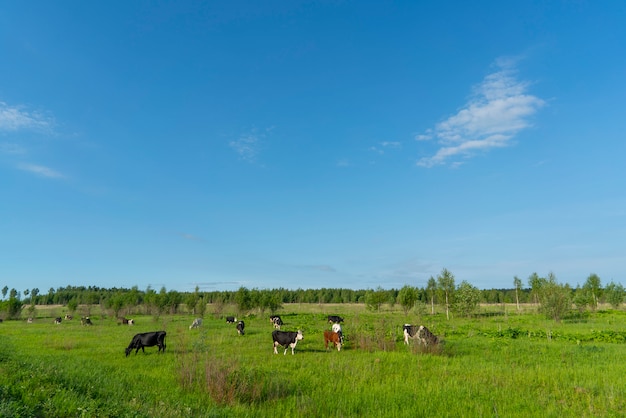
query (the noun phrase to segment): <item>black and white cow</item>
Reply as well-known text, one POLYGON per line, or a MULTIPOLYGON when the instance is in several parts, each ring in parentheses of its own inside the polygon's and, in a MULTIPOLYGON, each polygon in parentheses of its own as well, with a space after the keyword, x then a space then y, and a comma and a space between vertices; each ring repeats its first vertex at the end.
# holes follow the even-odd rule
POLYGON ((81 325, 93 325, 89 317, 82 317, 81 320, 81 325))
POLYGON ((403 327, 404 339, 404 343, 408 345, 409 343, 409 339, 416 339, 419 344, 424 344, 425 346, 434 345, 438 343, 438 337, 433 334, 423 325, 419 326, 414 325, 406 324, 403 327))
POLYGON ((135 353, 136 355, 140 348, 145 353, 144 347, 151 347, 156 345, 158 348, 158 354, 162 350, 164 354, 166 346, 165 343, 166 331, 159 331, 155 332, 149 332, 137 334, 134 336, 129 345, 125 351, 127 357, 133 349, 137 349, 135 353))
POLYGON ((73 318, 73 316, 68 314, 66 314, 64 318, 66 320, 72 320, 73 318))
POLYGON ((200 318, 195 318, 192 323, 189 327, 190 330, 194 328, 199 328, 202 324, 202 319, 200 318))
POLYGON ((239 335, 244 335, 244 331, 245 325, 244 321, 241 320, 237 322, 236 328, 239 335))
POLYGON ((118 319, 118 325, 120 325, 122 324, 131 326, 134 325, 134 320, 132 319, 128 319, 123 317, 118 319))
POLYGON ((344 321, 345 320, 341 317, 336 315, 329 315, 328 318, 328 322, 331 323, 339 323, 344 321))
POLYGON ((57 317, 56 319, 55 317, 54 324, 61 324, 62 320, 62 318, 61 317, 57 317))
POLYGON ((276 315, 272 315, 271 317, 270 315, 270 321, 273 325, 275 329, 280 329, 280 326, 284 324, 280 316, 276 315))
POLYGON ((338 334, 340 339, 341 344, 343 344, 343 337, 342 328, 340 324, 338 323, 333 323, 332 327, 332 331, 338 334))
POLYGON ((235 323, 237 320, 237 318, 233 316, 227 316, 226 318, 226 322, 229 323, 235 323))
POLYGON ((274 353, 278 355, 277 347, 278 345, 285 347, 284 356, 290 346, 291 347, 293 356, 294 350, 296 345, 298 341, 303 339, 303 335, 301 331, 293 332, 274 330, 272 333, 273 343, 274 349, 274 353))

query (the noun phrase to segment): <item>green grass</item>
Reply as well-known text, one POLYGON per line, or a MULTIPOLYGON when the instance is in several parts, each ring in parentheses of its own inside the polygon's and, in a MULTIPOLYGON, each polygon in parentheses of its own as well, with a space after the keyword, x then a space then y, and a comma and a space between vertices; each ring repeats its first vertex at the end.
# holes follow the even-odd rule
POLYGON ((40 308, 34 325, 21 321, 5 321, 0 328, 0 417, 168 417, 213 416, 272 417, 284 415, 352 417, 356 416, 545 417, 575 417, 622 416, 626 406, 623 326, 626 315, 623 311, 601 311, 555 323, 529 311, 520 315, 496 307, 484 308, 481 316, 471 319, 447 318, 442 314, 419 316, 413 313, 407 316, 394 308, 373 314, 360 305, 302 305, 287 305, 281 314, 285 330, 302 329, 305 338, 296 346, 295 355, 273 355, 269 315, 245 317, 246 335, 238 336, 233 325, 207 314, 200 329, 188 330, 193 317, 185 315, 154 317, 129 315, 138 323, 133 327, 117 325, 113 319, 93 314, 93 327, 83 327, 77 319, 54 326, 52 316, 63 314, 59 307, 53 313, 40 308), (439 348, 429 353, 402 342, 402 323, 424 324, 444 340, 439 348), (124 350, 135 333, 166 329, 166 354, 158 355, 156 346, 125 358, 124 350), (344 316, 346 343, 340 352, 324 349, 322 332, 329 327, 323 318, 330 313, 344 316))

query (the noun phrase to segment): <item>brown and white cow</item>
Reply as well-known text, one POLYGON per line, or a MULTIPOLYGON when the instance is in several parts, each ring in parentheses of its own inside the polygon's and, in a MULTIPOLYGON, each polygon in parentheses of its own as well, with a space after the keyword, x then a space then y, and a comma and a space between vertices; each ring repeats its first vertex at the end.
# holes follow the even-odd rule
POLYGON ((326 350, 328 350, 328 346, 329 342, 333 343, 334 346, 336 346, 338 351, 340 351, 341 350, 342 340, 341 336, 336 332, 328 330, 324 330, 324 342, 326 350))

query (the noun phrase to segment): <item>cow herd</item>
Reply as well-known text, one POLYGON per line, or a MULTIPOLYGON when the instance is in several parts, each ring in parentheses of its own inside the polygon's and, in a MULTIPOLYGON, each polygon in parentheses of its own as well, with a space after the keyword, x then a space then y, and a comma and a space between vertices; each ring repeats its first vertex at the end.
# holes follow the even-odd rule
MULTIPOLYGON (((269 320, 274 329, 272 333, 273 347, 273 352, 278 355, 278 346, 284 347, 284 355, 290 349, 293 356, 297 342, 304 338, 302 331, 284 331, 280 329, 284 323, 280 315, 272 315, 269 320)), ((158 353, 165 352, 165 343, 166 331, 155 331, 135 334, 125 351, 127 357, 135 348, 135 355, 140 349, 145 353, 144 347, 158 346, 158 353)), ((427 347, 439 344, 439 338, 424 326, 404 324, 403 328, 404 344, 409 345, 409 340, 416 340, 418 344, 427 347)), ((328 315, 327 320, 332 329, 323 331, 325 349, 329 350, 329 345, 340 351, 344 341, 344 337, 341 324, 345 319, 336 315, 328 315)), ((226 316, 226 323, 236 323, 236 332, 242 337, 245 333, 245 323, 233 316, 226 316)), ((202 318, 195 318, 189 328, 190 330, 202 327, 202 318)), ((134 319, 118 318, 118 325, 134 325, 134 319)), ((55 325, 61 324, 62 320, 72 320, 73 316, 67 315, 63 318, 57 316, 54 320, 55 325)), ((81 325, 93 325, 89 317, 81 317, 81 325)), ((32 323, 32 318, 28 318, 28 323, 32 323)))

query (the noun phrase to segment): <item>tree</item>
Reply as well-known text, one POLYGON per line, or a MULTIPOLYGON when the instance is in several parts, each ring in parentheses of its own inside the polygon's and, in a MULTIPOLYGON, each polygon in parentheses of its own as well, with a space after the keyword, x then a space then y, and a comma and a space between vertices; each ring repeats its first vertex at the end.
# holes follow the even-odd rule
POLYGON ((7 297, 6 296, 7 294, 9 289, 8 286, 5 285, 2 289, 2 293, 3 299, 7 297))
POLYGON ((417 292, 415 288, 406 284, 398 293, 398 302, 401 306, 403 310, 405 315, 407 315, 409 311, 415 304, 417 300, 417 292))
POLYGON ((519 294, 520 289, 521 291, 522 281, 517 276, 514 276, 514 282, 516 301, 517 309, 518 313, 520 311, 519 294))
POLYGON ((441 293, 444 295, 446 307, 446 316, 449 321, 449 310, 450 306, 453 301, 454 292, 455 288, 455 280, 454 275, 445 268, 444 268, 438 277, 437 276, 438 287, 441 293))
POLYGON ((553 273, 549 273, 548 277, 541 286, 539 298, 540 302, 540 311, 545 314, 548 318, 553 319, 558 323, 567 313, 571 308, 571 290, 568 284, 563 285, 559 283, 553 273))
POLYGON ((583 286, 583 290, 588 293, 589 293, 590 297, 590 306, 593 312, 596 310, 598 305, 598 301, 601 291, 601 281, 600 277, 593 273, 588 276, 588 278, 583 286))
POLYGON ((481 298, 481 294, 480 290, 466 281, 462 281, 456 290, 455 295, 455 307, 460 315, 467 317, 476 311, 481 298))
POLYGON ((388 295, 386 291, 379 286, 376 290, 371 290, 366 293, 365 300, 366 305, 368 309, 373 310, 380 311, 381 305, 387 301, 388 295))
POLYGON ((529 276, 528 281, 529 286, 531 289, 531 294, 535 303, 535 304, 539 304, 539 296, 541 292, 541 288, 546 281, 544 278, 540 278, 536 272, 534 272, 529 276))
POLYGON ((246 313, 252 309, 252 300, 250 292, 246 287, 240 287, 235 295, 235 303, 237 304, 240 315, 242 315, 246 313))
POLYGON ((434 315, 434 301, 437 290, 437 281, 431 276, 428 281, 427 286, 427 291, 430 297, 431 307, 431 314, 434 315))
POLYGON ((604 291, 604 295, 608 303, 610 303, 613 308, 617 309, 623 302, 626 291, 622 285, 611 282, 606 287, 604 291))
POLYGON ((67 304, 68 309, 71 315, 72 313, 72 316, 75 312, 78 306, 78 301, 77 297, 73 297, 67 304))

